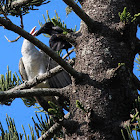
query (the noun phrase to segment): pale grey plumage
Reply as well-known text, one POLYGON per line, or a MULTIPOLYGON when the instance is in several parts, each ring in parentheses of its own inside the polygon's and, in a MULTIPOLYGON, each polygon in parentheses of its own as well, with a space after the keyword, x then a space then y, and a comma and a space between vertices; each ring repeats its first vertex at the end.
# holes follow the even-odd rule
POLYGON ((28 79, 25 69, 22 59, 23 58, 20 58, 19 63, 19 72, 22 78, 22 79, 27 81, 28 79))
MULTIPOLYGON (((36 48, 35 47, 32 43, 25 39, 24 39, 21 51, 23 57, 20 59, 19 64, 19 71, 23 80, 30 80, 34 78, 35 76, 40 75, 44 73, 48 70, 48 63, 50 63, 49 65, 49 69, 51 69, 58 65, 56 62, 51 59, 51 61, 50 62, 49 56, 42 51, 40 51, 36 48)), ((63 71, 48 80, 39 84, 40 85, 35 86, 35 88, 50 88, 48 87, 55 88, 61 88, 66 86, 72 83, 70 77, 68 73, 64 71, 63 71)), ((40 105, 47 111, 48 106, 47 108, 48 103, 46 102, 51 101, 56 102, 56 101, 55 97, 50 96, 52 97, 45 96, 47 97, 35 97, 35 98, 40 105)), ((31 31, 30 33, 33 35, 35 34, 35 26, 31 31)))

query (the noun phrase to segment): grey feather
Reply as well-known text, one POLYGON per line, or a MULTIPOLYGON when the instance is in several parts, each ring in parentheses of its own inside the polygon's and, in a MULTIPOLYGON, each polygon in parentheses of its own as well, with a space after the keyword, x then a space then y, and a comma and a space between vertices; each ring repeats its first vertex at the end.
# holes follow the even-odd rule
POLYGON ((27 81, 28 79, 25 69, 22 59, 23 58, 20 58, 19 63, 19 72, 23 81, 27 81))
MULTIPOLYGON (((48 81, 51 88, 60 88, 65 87, 70 84, 71 84, 71 80, 70 76, 67 72, 63 70, 63 71, 50 78, 49 79, 48 81)), ((59 65, 53 60, 54 59, 49 58, 49 56, 42 51, 39 51, 43 54, 41 55, 44 55, 44 63, 46 66, 46 70, 49 70, 59 65), (49 63, 49 67, 48 69, 48 65, 49 63)))

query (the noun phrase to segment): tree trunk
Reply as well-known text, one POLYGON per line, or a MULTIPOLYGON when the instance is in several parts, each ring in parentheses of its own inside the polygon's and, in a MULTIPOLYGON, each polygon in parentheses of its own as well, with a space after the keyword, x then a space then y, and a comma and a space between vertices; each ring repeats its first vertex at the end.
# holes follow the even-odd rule
POLYGON ((85 74, 81 80, 77 81, 73 81, 72 87, 72 92, 70 96, 70 112, 71 114, 70 119, 73 123, 72 122, 73 126, 70 126, 68 133, 67 131, 66 139, 69 140, 75 139, 82 140, 119 140, 123 139, 121 132, 121 124, 129 119, 129 115, 134 103, 135 95, 136 88, 134 87, 130 77, 130 73, 132 73, 135 54, 134 49, 132 45, 136 37, 137 26, 134 22, 124 25, 120 20, 118 13, 123 11, 124 7, 127 7, 127 9, 133 16, 135 12, 135 5, 129 0, 83 0, 81 3, 82 8, 92 19, 101 23, 102 29, 99 31, 93 32, 97 29, 90 30, 89 31, 87 27, 82 21, 80 31, 81 31, 81 35, 77 40, 78 45, 76 47, 76 56, 75 69, 79 72, 81 72, 85 74), (125 69, 118 72, 114 78, 109 76, 113 69, 117 68, 119 63, 125 63, 125 69), (76 100, 79 100, 84 107, 87 112, 86 114, 82 109, 76 107, 76 100))

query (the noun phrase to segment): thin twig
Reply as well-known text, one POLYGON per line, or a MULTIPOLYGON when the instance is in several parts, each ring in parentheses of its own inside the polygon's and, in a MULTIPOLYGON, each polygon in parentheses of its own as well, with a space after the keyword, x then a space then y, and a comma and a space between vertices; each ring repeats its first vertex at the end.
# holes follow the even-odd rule
POLYGON ((8 42, 13 43, 11 42, 15 42, 19 40, 20 37, 21 39, 21 36, 19 36, 14 40, 10 40, 5 36, 4 36, 8 42))
POLYGON ((60 89, 56 88, 58 89, 54 88, 42 88, 30 89, 18 90, 10 91, 12 90, 4 91, 0 91, 0 102, 4 102, 2 101, 12 98, 18 98, 27 97, 42 96, 60 96, 66 99, 70 98, 69 97, 69 96, 68 92, 70 91, 71 86, 68 86, 60 89))
MULTIPOLYGON (((15 40, 10 40, 5 36, 4 36, 9 43, 10 41, 10 43, 18 41, 21 37, 22 36, 18 36, 15 40)), ((21 25, 20 25, 23 30, 24 27, 23 22, 23 18, 21 14, 20 17, 20 21, 21 25)))
POLYGON ((75 47, 74 49, 72 49, 61 58, 64 59, 68 56, 73 52, 75 51, 75 47))
POLYGON ((21 25, 20 25, 23 30, 24 28, 23 21, 23 17, 20 13, 20 21, 21 25))

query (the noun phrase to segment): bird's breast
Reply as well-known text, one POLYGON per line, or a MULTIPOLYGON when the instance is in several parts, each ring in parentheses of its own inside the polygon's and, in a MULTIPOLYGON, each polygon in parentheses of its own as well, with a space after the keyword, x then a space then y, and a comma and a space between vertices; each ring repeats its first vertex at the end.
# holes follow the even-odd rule
POLYGON ((41 56, 36 55, 32 56, 34 55, 26 57, 23 56, 23 61, 27 75, 29 80, 33 79, 34 77, 41 74, 46 72, 45 65, 44 67, 43 61, 41 56))

